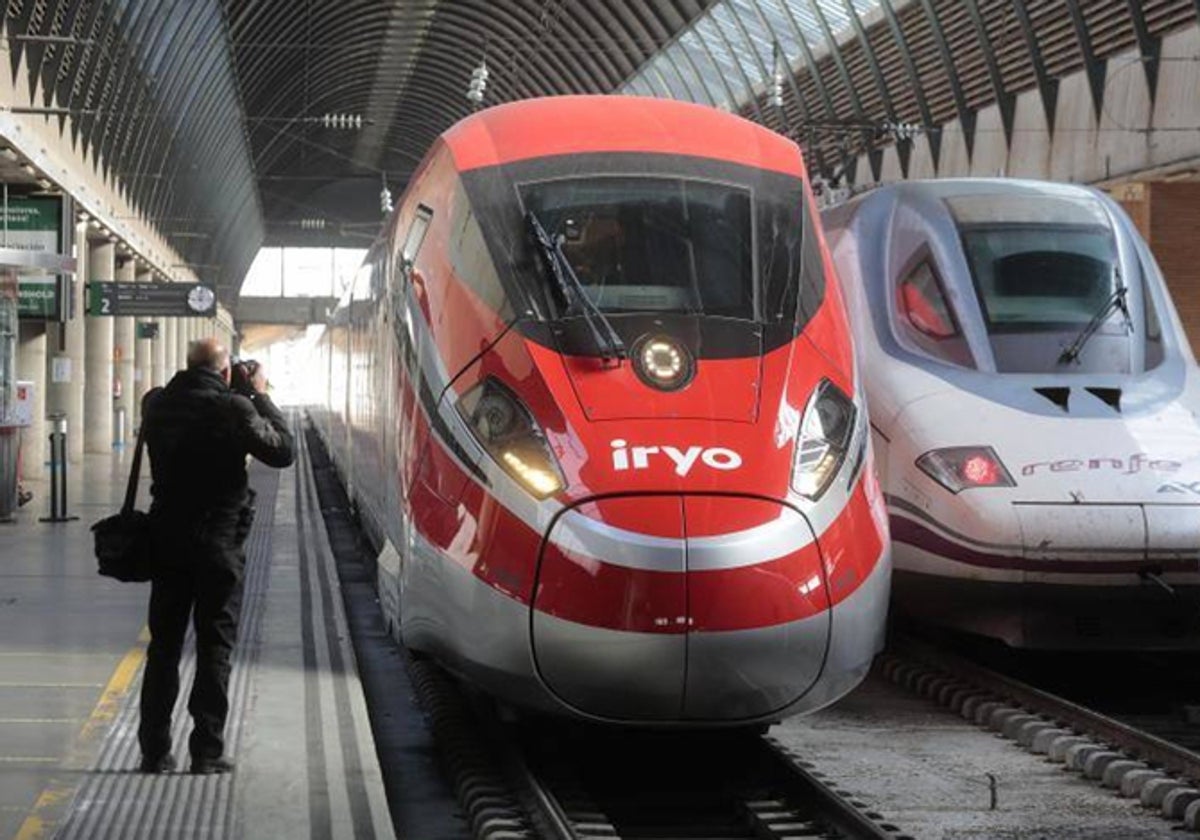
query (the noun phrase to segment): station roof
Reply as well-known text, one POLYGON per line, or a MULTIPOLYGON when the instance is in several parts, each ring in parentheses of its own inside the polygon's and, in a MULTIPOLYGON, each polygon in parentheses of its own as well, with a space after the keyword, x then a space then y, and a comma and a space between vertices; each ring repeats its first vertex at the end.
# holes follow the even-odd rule
POLYGON ((231 299, 260 245, 367 245, 379 229, 382 186, 398 195, 433 138, 478 106, 467 97, 474 73, 487 66, 482 105, 563 93, 630 93, 685 99, 740 112, 801 142, 813 173, 852 178, 860 154, 876 168, 883 147, 895 143, 906 168, 912 131, 927 132, 936 158, 939 126, 957 119, 971 146, 977 110, 999 102, 1006 133, 1011 131, 1014 96, 1036 87, 1052 127, 1059 77, 1085 68, 1098 112, 1102 106, 1106 58, 1137 47, 1152 91, 1161 34, 1195 21, 1200 0, 8 0, 6 23, 13 71, 27 80, 36 113, 46 113, 165 236, 193 269, 231 299))

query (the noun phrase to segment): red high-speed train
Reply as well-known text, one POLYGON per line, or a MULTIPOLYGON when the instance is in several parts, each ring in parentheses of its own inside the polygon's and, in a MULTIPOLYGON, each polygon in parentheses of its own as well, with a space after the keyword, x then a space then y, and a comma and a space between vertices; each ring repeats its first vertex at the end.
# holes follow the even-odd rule
POLYGON ((842 298, 831 270, 798 146, 769 130, 718 110, 651 98, 582 96, 523 101, 481 111, 450 128, 432 147, 321 337, 320 375, 327 377, 327 403, 312 414, 380 552, 377 583, 382 606, 402 642, 517 706, 595 720, 702 727, 760 723, 825 706, 858 684, 882 644, 890 575, 885 511, 871 465, 870 439, 842 298))

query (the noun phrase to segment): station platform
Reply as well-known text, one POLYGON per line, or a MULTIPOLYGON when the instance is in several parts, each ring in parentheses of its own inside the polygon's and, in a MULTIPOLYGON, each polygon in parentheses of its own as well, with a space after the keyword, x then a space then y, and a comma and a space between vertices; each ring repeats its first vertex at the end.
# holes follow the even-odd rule
MULTIPOLYGON (((251 481, 258 493, 258 514, 247 544, 246 582, 238 644, 234 653, 225 753, 236 761, 234 773, 215 776, 188 775, 186 738, 192 724, 185 708, 195 664, 190 634, 181 669, 181 692, 173 717, 173 751, 183 770, 161 776, 138 773, 138 699, 148 633, 145 626, 150 584, 123 584, 97 575, 89 525, 118 509, 132 452, 92 456, 72 470, 69 499, 76 522, 48 525, 37 520, 46 513, 48 488, 34 483, 35 499, 19 511, 17 523, 0 525, 0 838, 98 838, 396 837, 337 574, 305 451, 287 471, 252 465, 251 481)), ((149 470, 140 487, 140 507, 145 508, 149 470)), ((297 422, 297 443, 304 439, 297 422)))

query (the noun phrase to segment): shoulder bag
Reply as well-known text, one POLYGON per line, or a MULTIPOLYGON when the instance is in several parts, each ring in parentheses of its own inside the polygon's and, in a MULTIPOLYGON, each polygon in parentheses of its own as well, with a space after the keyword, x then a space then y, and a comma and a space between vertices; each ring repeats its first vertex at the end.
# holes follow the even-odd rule
POLYGON ((134 509, 144 443, 144 421, 139 431, 123 506, 119 513, 95 523, 92 527, 99 574, 124 582, 143 582, 152 579, 153 553, 148 514, 134 509))

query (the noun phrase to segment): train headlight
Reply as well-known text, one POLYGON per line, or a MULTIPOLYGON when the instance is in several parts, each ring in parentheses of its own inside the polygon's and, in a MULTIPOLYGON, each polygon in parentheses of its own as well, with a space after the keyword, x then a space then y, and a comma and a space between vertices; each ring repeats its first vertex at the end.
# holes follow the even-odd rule
MULTIPOLYGON (((810 399, 802 420, 791 486, 799 494, 814 501, 823 495, 844 462, 853 442, 857 413, 854 403, 829 380, 823 380, 810 399)), ((865 435, 858 443, 865 446, 865 435)))
POLYGON ((563 488, 562 474, 540 428, 527 408, 509 389, 493 378, 488 378, 460 398, 457 407, 480 443, 505 471, 535 497, 542 500, 563 488))
POLYGON ((987 446, 970 446, 938 449, 926 453, 916 460, 916 466, 952 493, 956 494, 966 489, 978 487, 1015 487, 1015 482, 992 448, 987 446))
POLYGON ((694 375, 695 365, 691 356, 685 347, 670 337, 659 335, 642 336, 635 344, 633 350, 634 370, 643 382, 659 390, 670 391, 681 389, 689 383, 694 375))

